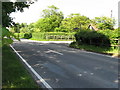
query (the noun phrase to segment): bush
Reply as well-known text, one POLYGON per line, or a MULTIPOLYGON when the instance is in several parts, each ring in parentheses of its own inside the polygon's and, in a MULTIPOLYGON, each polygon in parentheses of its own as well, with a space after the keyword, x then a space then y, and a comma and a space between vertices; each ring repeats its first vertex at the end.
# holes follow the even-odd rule
POLYGON ((25 33, 24 36, 25 39, 29 39, 32 38, 32 33, 25 33))
POLYGON ((116 29, 117 30, 102 30, 98 31, 98 32, 107 36, 110 40, 111 45, 118 45, 118 40, 114 40, 117 39, 119 39, 120 37, 120 33, 119 35, 120 31, 120 30, 116 29))
POLYGON ((108 37, 101 33, 95 31, 85 30, 80 30, 80 32, 76 33, 75 36, 76 42, 79 44, 85 44, 98 46, 102 46, 109 47, 110 45, 110 39, 108 37))

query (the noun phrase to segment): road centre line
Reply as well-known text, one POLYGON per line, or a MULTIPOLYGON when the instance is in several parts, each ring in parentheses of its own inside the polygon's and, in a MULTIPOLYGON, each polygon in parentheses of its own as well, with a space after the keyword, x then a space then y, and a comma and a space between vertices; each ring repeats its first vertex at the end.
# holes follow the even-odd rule
POLYGON ((14 51, 20 58, 25 64, 32 72, 43 84, 44 86, 50 90, 54 90, 53 89, 41 76, 31 67, 21 55, 14 49, 12 45, 9 46, 14 50, 14 51))

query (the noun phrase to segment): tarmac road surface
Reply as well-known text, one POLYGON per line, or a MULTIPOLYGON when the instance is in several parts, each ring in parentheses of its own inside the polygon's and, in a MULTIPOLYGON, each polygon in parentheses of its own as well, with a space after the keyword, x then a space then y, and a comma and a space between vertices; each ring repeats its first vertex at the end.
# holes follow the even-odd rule
POLYGON ((52 88, 118 88, 118 60, 119 59, 106 56, 93 53, 71 48, 68 47, 68 44, 58 43, 47 43, 28 41, 30 42, 26 41, 18 42, 20 41, 15 41, 12 45, 16 50, 32 67, 52 88))

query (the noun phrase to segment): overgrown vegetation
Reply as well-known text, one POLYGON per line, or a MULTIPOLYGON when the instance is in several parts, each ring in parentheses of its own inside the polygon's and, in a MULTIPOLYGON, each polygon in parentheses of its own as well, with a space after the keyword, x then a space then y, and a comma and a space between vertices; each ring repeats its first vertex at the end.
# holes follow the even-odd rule
POLYGON ((39 87, 35 82, 28 72, 25 68, 24 66, 20 61, 18 57, 16 57, 16 55, 11 49, 9 46, 3 46, 2 50, 3 48, 2 59, 3 59, 2 62, 2 87, 3 89, 10 88, 39 88, 39 87))

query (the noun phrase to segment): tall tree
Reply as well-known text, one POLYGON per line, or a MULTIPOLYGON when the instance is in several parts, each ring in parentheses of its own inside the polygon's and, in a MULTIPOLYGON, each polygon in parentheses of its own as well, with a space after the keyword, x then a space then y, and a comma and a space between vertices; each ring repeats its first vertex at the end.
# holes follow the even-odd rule
POLYGON ((63 20, 60 28, 64 30, 63 31, 71 32, 78 31, 80 29, 87 29, 89 22, 90 24, 90 19, 89 18, 85 16, 81 16, 81 15, 77 13, 78 14, 71 14, 67 17, 69 18, 66 18, 63 20))
POLYGON ((53 5, 52 6, 48 6, 48 9, 43 10, 42 15, 43 18, 38 20, 35 24, 35 27, 40 29, 40 31, 46 31, 44 32, 54 31, 55 29, 56 28, 60 26, 61 22, 62 21, 64 17, 62 12, 58 10, 60 9, 58 8, 53 5))
POLYGON ((103 16, 101 17, 95 17, 95 19, 93 19, 94 24, 96 24, 97 28, 102 30, 109 29, 113 30, 114 28, 115 23, 115 19, 113 18, 111 18, 103 16))

